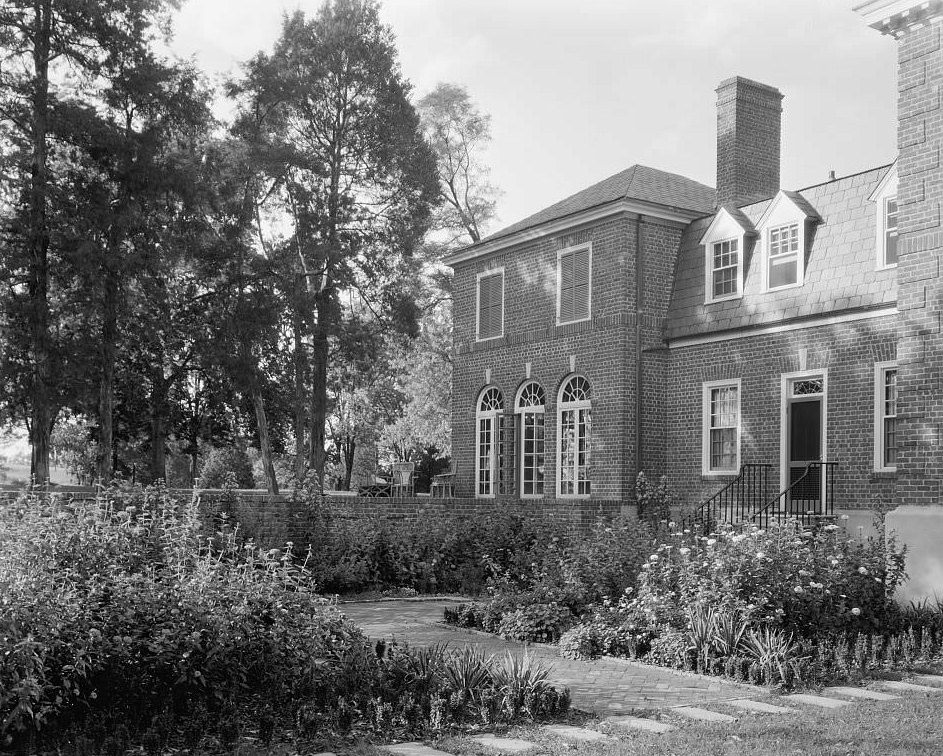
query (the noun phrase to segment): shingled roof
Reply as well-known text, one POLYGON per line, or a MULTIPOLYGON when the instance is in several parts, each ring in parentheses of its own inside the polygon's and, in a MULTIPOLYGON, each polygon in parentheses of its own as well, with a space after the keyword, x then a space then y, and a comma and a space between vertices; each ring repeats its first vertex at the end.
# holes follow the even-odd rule
MULTIPOLYGON (((897 269, 876 270, 876 207, 867 199, 889 168, 885 166, 805 189, 789 195, 809 216, 823 220, 815 230, 807 257, 804 281, 800 287, 768 292, 762 290, 762 259, 748 243, 742 298, 705 304, 705 282, 704 249, 701 240, 713 217, 698 219, 686 229, 680 245, 666 334, 669 340, 685 337, 767 325, 846 310, 881 308, 897 303, 897 269)), ((771 200, 766 200, 739 209, 754 226, 765 212, 771 200)))
POLYGON ((485 238, 482 242, 491 241, 621 199, 633 200, 707 214, 715 211, 716 191, 712 188, 682 176, 641 165, 634 165, 538 212, 485 238))

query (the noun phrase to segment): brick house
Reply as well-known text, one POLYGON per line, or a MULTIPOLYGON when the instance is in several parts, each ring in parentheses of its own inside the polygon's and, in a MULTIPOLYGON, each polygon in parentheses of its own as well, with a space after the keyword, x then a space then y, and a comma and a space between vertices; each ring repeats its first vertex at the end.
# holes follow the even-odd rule
MULTIPOLYGON (((939 553, 943 537, 941 426, 943 420, 943 341, 940 331, 941 208, 943 173, 940 168, 943 1, 872 0, 856 8, 872 26, 899 39, 899 153, 894 163, 793 191, 780 186, 781 93, 773 87, 735 76, 717 88, 717 189, 645 166, 633 166, 452 255, 455 331, 453 434, 457 495, 587 509, 633 500, 636 473, 667 474, 672 493, 683 503, 705 502, 750 470, 761 506, 783 492, 775 507, 851 514, 853 523, 867 523, 873 505, 898 506, 905 540, 936 534, 928 550, 939 553)), ((938 554, 929 584, 943 588, 943 562, 938 554)))

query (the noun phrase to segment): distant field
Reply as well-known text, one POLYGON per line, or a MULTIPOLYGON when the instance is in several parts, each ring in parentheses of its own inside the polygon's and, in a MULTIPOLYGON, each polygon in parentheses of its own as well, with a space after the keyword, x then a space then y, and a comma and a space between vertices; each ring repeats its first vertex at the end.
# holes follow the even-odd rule
MULTIPOLYGON (((28 463, 16 462, 6 463, 0 459, 0 485, 27 485, 30 480, 30 469, 28 463)), ((68 473, 67 468, 52 466, 50 473, 50 482, 54 484, 67 485, 73 485, 78 482, 68 473)))

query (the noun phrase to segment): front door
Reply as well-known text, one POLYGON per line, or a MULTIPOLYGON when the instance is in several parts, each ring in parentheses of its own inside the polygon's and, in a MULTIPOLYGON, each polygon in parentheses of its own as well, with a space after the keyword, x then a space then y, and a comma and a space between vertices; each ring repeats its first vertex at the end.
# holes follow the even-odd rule
POLYGON ((787 380, 785 454, 785 486, 794 486, 785 503, 791 515, 821 511, 823 478, 820 467, 808 467, 809 462, 823 460, 824 421, 823 408, 825 393, 824 377, 816 376, 808 378, 796 378, 787 380))

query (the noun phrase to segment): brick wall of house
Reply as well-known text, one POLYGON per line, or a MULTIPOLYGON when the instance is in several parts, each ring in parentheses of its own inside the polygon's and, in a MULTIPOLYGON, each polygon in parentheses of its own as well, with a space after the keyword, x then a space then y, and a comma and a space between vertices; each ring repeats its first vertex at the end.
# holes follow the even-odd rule
POLYGON ((453 455, 457 462, 456 491, 460 497, 474 496, 475 448, 475 405, 490 370, 490 383, 501 388, 506 412, 512 412, 516 391, 525 381, 530 363, 530 379, 541 383, 546 395, 545 422, 545 498, 552 499, 556 490, 557 394, 565 378, 571 374, 571 357, 576 371, 589 379, 592 394, 591 472, 593 497, 624 500, 627 494, 621 468, 629 444, 624 406, 634 402, 631 360, 634 353, 635 315, 635 220, 623 215, 564 233, 535 240, 455 267, 453 286, 455 321, 455 364, 453 376, 453 455), (556 322, 557 251, 592 241, 592 269, 591 320, 557 327, 556 322), (501 266, 505 271, 505 337, 483 342, 475 342, 477 273, 501 266))
POLYGON ((720 489, 729 478, 702 476, 702 386, 705 381, 741 379, 741 463, 771 463, 775 491, 779 491, 782 373, 827 368, 826 411, 826 459, 840 464, 835 484, 836 506, 844 508, 863 508, 894 501, 895 475, 873 471, 874 363, 896 358, 897 325, 895 316, 887 316, 843 324, 829 325, 670 349, 668 371, 668 443, 671 462, 669 486, 682 504, 697 504, 720 489))
MULTIPOLYGON (((898 430, 901 446, 898 459, 898 504, 939 504, 943 495, 943 467, 940 463, 940 451, 943 438, 943 356, 941 262, 943 255, 943 229, 940 210, 943 203, 943 168, 939 162, 943 143, 943 112, 939 95, 943 86, 943 22, 937 20, 924 26, 906 28, 900 36, 898 61, 899 233, 900 238, 898 271, 900 328, 898 352, 900 393, 898 430)), ((942 5, 935 1, 910 14, 916 25, 922 12, 939 15, 942 5)))
MULTIPOLYGON (((630 501, 633 497, 636 468, 661 470, 664 466, 665 434, 664 414, 645 410, 638 415, 637 394, 640 350, 661 348, 673 270, 682 231, 680 224, 627 214, 563 233, 528 242, 468 263, 456 265, 453 286, 455 301, 455 367, 453 381, 453 454, 458 463, 456 486, 460 496, 474 496, 475 436, 475 404, 482 389, 489 383, 498 386, 504 395, 506 412, 512 411, 515 394, 529 374, 545 388, 547 400, 545 419, 545 499, 553 498, 556 489, 557 421, 557 396, 563 380, 571 373, 571 358, 576 372, 585 376, 592 386, 592 491, 595 499, 630 501), (558 250, 592 241, 592 320, 565 326, 556 326, 556 262, 558 250), (505 273, 505 338, 482 342, 475 342, 477 274, 503 266, 505 273), (635 281, 639 257, 643 278, 635 281)), ((664 380, 645 380, 645 374, 663 379, 665 359, 646 353, 642 360, 643 408, 664 403, 664 380)))

